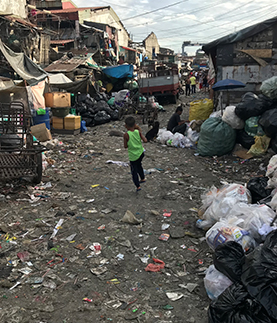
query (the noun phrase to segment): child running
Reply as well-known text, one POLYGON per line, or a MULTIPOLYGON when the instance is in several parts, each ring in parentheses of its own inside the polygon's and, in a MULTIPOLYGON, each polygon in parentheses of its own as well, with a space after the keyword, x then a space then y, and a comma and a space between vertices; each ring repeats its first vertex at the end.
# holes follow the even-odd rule
POLYGON ((144 156, 144 149, 142 145, 141 140, 146 143, 147 139, 142 134, 140 130, 138 130, 139 127, 137 126, 133 117, 127 117, 125 120, 125 126, 127 131, 124 135, 124 148, 128 148, 128 153, 129 157, 132 176, 133 182, 137 188, 137 192, 141 190, 140 183, 145 183, 145 177, 143 168, 141 163, 144 156), (139 182, 139 176, 141 180, 139 182))

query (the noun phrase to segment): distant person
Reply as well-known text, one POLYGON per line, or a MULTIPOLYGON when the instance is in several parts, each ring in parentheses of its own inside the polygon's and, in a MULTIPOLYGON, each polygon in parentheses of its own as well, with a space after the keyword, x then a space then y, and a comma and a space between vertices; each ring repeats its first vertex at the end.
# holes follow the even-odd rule
POLYGON ((205 74, 203 78, 203 85, 204 91, 205 93, 208 86, 208 84, 207 75, 205 74))
POLYGON ((186 96, 189 96, 191 92, 190 85, 191 87, 190 83, 190 79, 191 78, 187 77, 185 82, 186 88, 186 96))
POLYGON ((196 78, 194 75, 190 77, 191 88, 191 92, 192 94, 196 93, 196 78))
POLYGON ((142 160, 144 157, 144 149, 142 145, 141 140, 146 143, 147 139, 143 136, 141 132, 136 125, 134 117, 127 117, 125 120, 125 126, 127 131, 124 135, 124 148, 128 148, 128 152, 130 163, 132 178, 138 192, 141 190, 140 183, 145 183, 145 178, 144 171, 142 165, 142 160), (138 180, 140 176, 140 181, 138 180))
POLYGON ((171 131, 174 135, 177 132, 182 134, 184 135, 187 127, 184 120, 183 119, 182 121, 180 117, 183 111, 183 110, 182 106, 178 106, 176 109, 175 113, 172 115, 169 121, 167 126, 167 130, 171 131))

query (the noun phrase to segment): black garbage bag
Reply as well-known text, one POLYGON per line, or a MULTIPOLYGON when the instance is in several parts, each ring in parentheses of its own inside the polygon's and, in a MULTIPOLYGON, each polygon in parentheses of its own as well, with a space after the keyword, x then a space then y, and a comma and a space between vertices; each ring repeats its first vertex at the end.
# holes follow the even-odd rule
POLYGON ((98 111, 102 111, 111 110, 112 111, 110 107, 107 102, 106 102, 102 100, 100 101, 98 101, 95 106, 94 108, 95 108, 98 113, 98 111))
POLYGON ((82 120, 86 122, 86 126, 89 127, 93 127, 94 125, 94 117, 83 117, 82 120))
POLYGON ((118 110, 113 110, 110 114, 112 120, 114 121, 118 120, 118 115, 119 117, 118 110))
POLYGON ((270 137, 274 137, 277 133, 277 109, 272 109, 263 113, 260 119, 259 118, 259 123, 263 128, 264 131, 266 135, 270 137))
POLYGON ((236 142, 242 145, 244 148, 248 149, 252 148, 251 147, 255 142, 255 138, 247 134, 244 129, 237 131, 236 142))
POLYGON ((97 103, 97 101, 89 96, 89 97, 86 98, 85 103, 87 106, 92 107, 97 103))
POLYGON ((221 272, 228 277, 231 281, 236 282, 241 280, 242 268, 245 261, 245 257, 243 249, 241 245, 234 241, 228 241, 227 243, 221 244, 215 249, 214 258, 214 265, 217 270, 221 272))
POLYGON ((84 103, 88 97, 88 95, 84 93, 81 93, 77 95, 77 102, 80 103, 84 103))
POLYGON ((110 115, 109 115, 104 111, 99 111, 99 113, 98 111, 94 117, 94 124, 97 125, 108 123, 111 119, 110 115))
POLYGON ((237 282, 229 287, 214 301, 211 304, 208 311, 209 323, 272 323, 266 312, 260 304, 256 300, 251 297, 245 288, 242 284, 237 282))
POLYGON ((255 94, 251 92, 247 92, 242 98, 241 102, 236 106, 235 112, 238 117, 245 121, 251 117, 258 116, 262 115, 264 112, 271 108, 272 108, 272 101, 266 100, 264 96, 259 97, 255 94))
POLYGON ((246 261, 245 265, 243 267, 243 273, 241 277, 243 285, 245 286, 249 294, 262 305, 273 322, 277 321, 277 229, 268 234, 263 245, 259 248, 256 248, 249 256, 250 259, 246 261))
POLYGON ((277 154, 277 135, 275 135, 271 140, 270 144, 270 148, 277 154))
POLYGON ((76 106, 76 112, 81 115, 82 115, 87 112, 87 108, 85 104, 81 104, 81 105, 76 106))
POLYGON ((272 190, 273 189, 266 189, 267 185, 268 179, 267 177, 253 177, 255 178, 251 178, 247 184, 247 188, 251 193, 252 199, 252 203, 255 204, 261 200, 267 197, 271 194, 272 190))
POLYGON ((259 94, 258 97, 262 103, 264 108, 264 109, 269 110, 275 107, 277 102, 262 94, 259 94))

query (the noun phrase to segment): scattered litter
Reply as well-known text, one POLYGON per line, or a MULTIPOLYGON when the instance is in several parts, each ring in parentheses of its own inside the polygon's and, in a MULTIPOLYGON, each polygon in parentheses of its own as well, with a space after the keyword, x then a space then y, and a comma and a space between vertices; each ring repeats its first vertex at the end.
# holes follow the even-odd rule
POLYGON ((171 235, 167 234, 164 233, 160 235, 159 240, 165 241, 169 241, 167 240, 171 237, 169 236, 171 235))
POLYGON ((154 258, 153 257, 153 262, 154 260, 155 264, 148 264, 148 265, 145 269, 145 271, 156 272, 161 271, 159 270, 164 269, 165 265, 166 264, 162 261, 158 259, 154 258))
POLYGON ((140 224, 141 222, 141 221, 137 219, 131 211, 127 210, 125 214, 121 220, 119 221, 131 224, 140 224))
POLYGON ((166 294, 169 299, 173 301, 176 301, 182 298, 183 296, 184 298, 184 294, 176 292, 167 292, 166 294))
POLYGON ((104 267, 99 267, 90 269, 91 273, 97 276, 102 275, 104 273, 108 271, 107 267, 106 267, 102 266, 104 267))

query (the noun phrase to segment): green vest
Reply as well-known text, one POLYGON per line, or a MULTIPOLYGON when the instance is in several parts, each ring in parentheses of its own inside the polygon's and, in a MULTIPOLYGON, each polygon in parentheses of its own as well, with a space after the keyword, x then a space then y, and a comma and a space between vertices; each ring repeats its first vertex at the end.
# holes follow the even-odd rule
POLYGON ((141 155, 144 151, 141 141, 140 135, 138 130, 136 129, 132 132, 133 131, 128 131, 129 139, 127 144, 128 146, 128 150, 129 160, 132 161, 136 161, 141 155))

